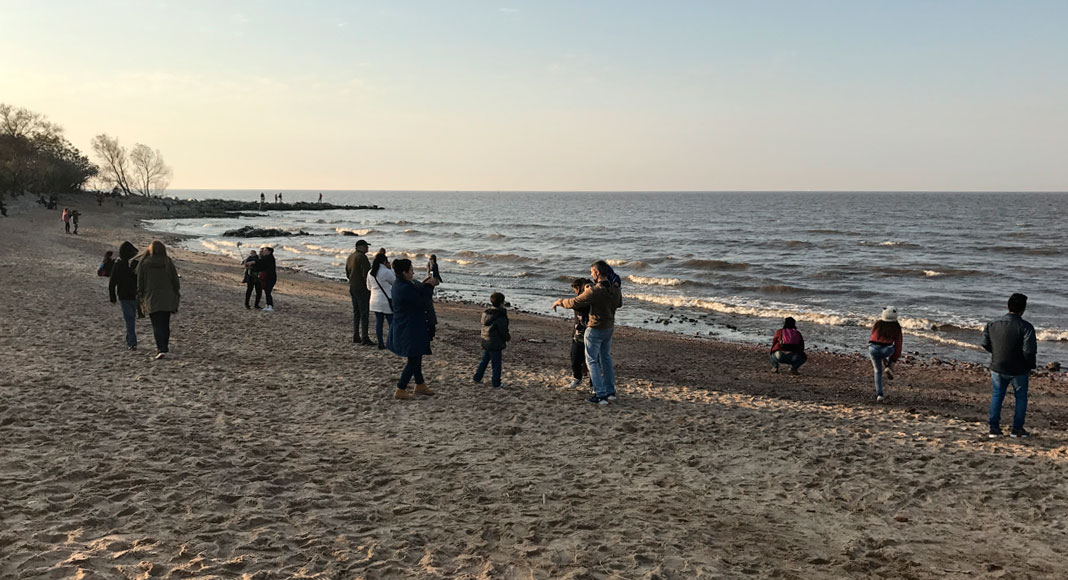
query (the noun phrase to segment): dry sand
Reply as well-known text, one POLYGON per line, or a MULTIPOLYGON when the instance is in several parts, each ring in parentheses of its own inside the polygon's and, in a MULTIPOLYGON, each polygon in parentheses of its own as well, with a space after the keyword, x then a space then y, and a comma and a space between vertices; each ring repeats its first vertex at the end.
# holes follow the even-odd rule
POLYGON ((1034 380, 1028 423, 1039 436, 1027 441, 985 439, 989 379, 980 372, 937 366, 903 366, 884 405, 874 405, 868 364, 863 358, 813 353, 801 377, 768 373, 765 350, 629 329, 617 330, 615 352, 621 400, 607 408, 583 403, 583 393, 567 388, 567 323, 544 317, 512 315, 513 342, 504 353, 505 391, 469 381, 478 357, 478 307, 440 303, 441 328, 425 373, 439 397, 405 403, 389 398, 402 361, 388 352, 351 345, 351 309, 343 284, 282 271, 273 314, 245 311, 239 268, 215 257, 173 251, 183 282, 183 307, 172 323, 172 359, 154 362, 150 324, 139 321, 140 351, 124 351, 122 319, 95 270, 102 253, 127 238, 143 248, 154 236, 134 227, 138 216, 159 215, 159 206, 96 207, 88 197, 63 197, 83 210, 81 236, 64 236, 58 214, 18 201, 0 231, 0 578, 1068 578, 1068 435, 1068 390, 1062 377, 1034 380))

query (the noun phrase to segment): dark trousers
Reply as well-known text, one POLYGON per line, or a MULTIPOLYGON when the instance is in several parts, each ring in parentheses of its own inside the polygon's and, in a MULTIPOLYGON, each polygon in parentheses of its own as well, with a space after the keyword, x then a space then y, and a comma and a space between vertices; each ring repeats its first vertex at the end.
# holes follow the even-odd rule
POLYGON ((375 320, 376 318, 375 328, 376 336, 379 348, 381 349, 385 348, 385 344, 383 340, 383 322, 385 321, 392 325, 393 314, 387 314, 379 312, 375 312, 375 320))
POLYGON ((64 222, 65 230, 66 233, 69 234, 71 233, 70 227, 70 223, 68 222, 64 222))
POLYGON ((581 380, 586 372, 586 359, 584 343, 572 341, 570 355, 573 378, 581 380))
POLYGON ((502 356, 502 351, 498 350, 490 351, 483 348, 480 362, 473 377, 474 382, 481 382, 488 364, 492 364, 491 384, 495 388, 499 388, 501 384, 502 356))
POLYGON ((275 285, 277 280, 274 278, 268 278, 261 281, 262 288, 264 293, 267 306, 273 306, 273 302, 272 291, 275 285))
POLYGON ((353 307, 353 322, 354 326, 353 337, 353 342, 370 342, 369 333, 369 318, 370 312, 369 305, 371 293, 364 288, 355 287, 350 285, 350 295, 353 307))
POLYGON ((412 356, 407 357, 407 362, 402 372, 397 384, 397 389, 405 390, 413 377, 418 385, 424 383, 422 371, 422 355, 412 356))
POLYGON ((249 301, 254 290, 255 292, 255 306, 259 308, 262 294, 262 289, 258 279, 253 279, 256 281, 246 283, 245 306, 249 308, 249 301))
POLYGON ((166 353, 169 352, 169 342, 170 332, 169 323, 172 312, 153 312, 149 315, 153 328, 154 336, 158 352, 166 353))

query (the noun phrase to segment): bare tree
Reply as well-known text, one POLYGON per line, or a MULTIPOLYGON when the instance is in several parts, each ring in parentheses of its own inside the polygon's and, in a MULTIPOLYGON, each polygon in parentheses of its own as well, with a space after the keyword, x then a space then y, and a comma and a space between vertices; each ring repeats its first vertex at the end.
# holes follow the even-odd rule
POLYGON ((135 190, 143 195, 150 196, 154 194, 161 194, 168 186, 173 173, 171 168, 166 165, 159 150, 154 150, 143 144, 136 144, 129 157, 133 170, 135 180, 134 185, 135 190))
POLYGON ((125 147, 121 146, 117 138, 110 137, 106 134, 102 134, 93 138, 91 144, 94 151, 99 160, 100 175, 111 187, 116 187, 126 195, 133 193, 130 184, 129 176, 130 170, 130 161, 125 147))
POLYGON ((47 120, 45 116, 28 110, 24 108, 19 108, 6 104, 0 103, 0 134, 16 138, 29 138, 34 139, 56 137, 62 134, 62 128, 58 125, 47 120))

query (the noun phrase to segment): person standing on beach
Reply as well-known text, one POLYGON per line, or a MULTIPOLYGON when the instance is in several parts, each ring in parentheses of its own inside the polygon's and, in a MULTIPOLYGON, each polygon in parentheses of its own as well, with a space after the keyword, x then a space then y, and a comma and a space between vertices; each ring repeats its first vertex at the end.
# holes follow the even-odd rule
MULTIPOLYGON (((569 384, 569 388, 577 388, 581 386, 584 374, 589 375, 586 363, 584 337, 588 323, 590 310, 588 305, 584 306, 574 306, 573 311, 573 324, 570 354, 570 359, 573 378, 569 384)), ((588 286, 593 286, 592 280, 580 277, 574 279, 571 284, 572 290, 576 296, 582 294, 588 286)))
POLYGON ((379 349, 385 349, 385 343, 383 339, 383 323, 388 322, 392 325, 393 314, 392 305, 392 290, 396 277, 394 273, 390 268, 386 254, 384 250, 380 250, 375 256, 366 279, 366 285, 370 293, 369 308, 375 315, 375 331, 379 349))
POLYGON ((430 320, 431 297, 434 286, 438 284, 437 280, 429 276, 421 283, 414 281, 414 268, 410 259, 394 260, 394 271, 396 278, 393 288, 392 305, 394 317, 389 329, 387 345, 391 352, 407 359, 397 383, 393 398, 404 400, 413 399, 414 395, 407 388, 413 378, 416 384, 414 391, 415 395, 431 396, 435 394, 425 383, 422 371, 422 357, 431 354, 430 343, 433 332, 430 320))
POLYGON ((791 317, 785 317, 783 327, 776 331, 773 338, 770 356, 771 364, 774 372, 779 373, 779 362, 791 365, 790 374, 797 375, 800 367, 807 361, 804 340, 801 334, 797 329, 795 319, 791 317))
POLYGON ((506 310, 504 306, 505 297, 502 293, 494 291, 490 296, 491 307, 486 309, 481 316, 481 340, 482 352, 480 361, 473 376, 473 382, 478 383, 482 381, 487 365, 492 364, 491 384, 494 389, 501 389, 502 353, 511 337, 509 331, 509 322, 506 310))
POLYGON ((584 334, 584 341, 586 360, 594 390, 588 402, 604 405, 616 400, 615 378, 611 350, 615 311, 622 306, 621 288, 614 280, 618 279, 609 265, 603 260, 597 260, 590 268, 591 277, 595 283, 586 289, 577 297, 557 300, 552 304, 553 311, 558 307, 572 309, 576 306, 588 306, 590 310, 588 326, 584 334))
POLYGON ((137 288, 137 295, 141 305, 142 312, 147 312, 152 323, 154 336, 157 347, 156 360, 163 359, 169 352, 170 316, 178 311, 180 299, 180 280, 173 262, 168 256, 164 245, 159 239, 150 243, 146 253, 136 268, 137 288))
POLYGON ((273 254, 273 248, 268 246, 263 246, 260 251, 259 257, 253 269, 258 273, 259 283, 265 296, 266 306, 263 310, 265 312, 273 312, 273 298, 272 291, 277 281, 276 263, 273 254))
POLYGON ((370 347, 375 344, 370 340, 368 332, 369 326, 369 306, 371 294, 367 289, 367 276, 371 267, 369 260, 366 256, 369 246, 366 240, 360 239, 355 242, 355 250, 348 258, 346 264, 346 275, 349 282, 353 311, 353 335, 352 342, 370 347))
POLYGON ((78 235, 80 212, 77 210, 72 210, 69 215, 70 219, 73 224, 73 234, 78 235))
POLYGON ((1015 408, 1010 437, 1030 437, 1031 433, 1024 429, 1028 397, 1029 372, 1037 367, 1037 346, 1034 326, 1022 318, 1027 306, 1027 296, 1019 293, 1013 293, 1008 300, 1008 314, 987 324, 983 331, 982 347, 991 354, 992 397, 989 418, 989 438, 995 438, 1003 435, 1000 427, 1001 409, 1010 383, 1014 386, 1015 408))
POLYGON ((109 299, 112 304, 118 303, 121 309, 126 329, 126 344, 128 350, 137 350, 136 319, 139 314, 136 270, 138 262, 134 258, 138 252, 136 247, 130 241, 126 241, 119 247, 119 259, 114 262, 109 278, 109 299))
POLYGON ((71 223, 70 225, 71 215, 70 210, 65 207, 61 215, 61 219, 64 224, 65 232, 70 235, 71 232, 71 223))
POLYGON ((428 261, 427 266, 427 276, 435 278, 439 284, 443 281, 441 277, 438 264, 436 255, 431 254, 428 261))
POLYGON ((883 383, 883 378, 893 379, 891 367, 900 357, 902 353, 902 330, 898 320, 897 309, 892 306, 887 306, 873 326, 869 341, 869 353, 874 369, 874 379, 877 398, 877 402, 884 402, 883 383))
POLYGON ((244 260, 243 265, 245 271, 244 276, 244 283, 246 284, 245 303, 246 310, 252 308, 249 303, 254 290, 255 292, 255 309, 261 309, 260 302, 262 294, 262 288, 256 268, 259 258, 258 254, 255 250, 251 250, 249 256, 244 260))

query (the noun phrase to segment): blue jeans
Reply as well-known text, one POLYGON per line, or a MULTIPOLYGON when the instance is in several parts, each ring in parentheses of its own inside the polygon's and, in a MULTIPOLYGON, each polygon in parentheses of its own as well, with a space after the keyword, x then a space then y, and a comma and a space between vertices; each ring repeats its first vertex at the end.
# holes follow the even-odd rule
POLYGON ((377 341, 379 348, 385 348, 385 344, 383 340, 383 321, 385 321, 392 325, 393 314, 388 314, 380 312, 374 312, 376 320, 375 327, 377 341))
POLYGON ((792 369, 796 371, 807 361, 807 357, 805 353, 801 352, 793 352, 778 350, 770 354, 771 367, 777 369, 780 362, 791 365, 792 369))
POLYGON ((1015 408, 1013 420, 1012 432, 1023 430, 1027 405, 1029 374, 1015 375, 1007 375, 991 371, 992 385, 992 399, 990 409, 989 425, 991 429, 1000 430, 1001 407, 1006 396, 1009 384, 1014 384, 1015 408))
POLYGON ((119 300, 126 328, 126 343, 128 347, 137 347, 136 327, 135 323, 136 321, 138 304, 137 300, 119 300))
POLYGON ((492 363, 492 369, 491 380, 493 388, 499 388, 501 384, 502 356, 502 351, 498 350, 491 351, 483 349, 480 361, 473 377, 474 382, 481 382, 488 364, 492 363))
POLYGON ((584 335, 584 341, 586 352, 586 360, 594 390, 594 395, 601 398, 616 395, 613 364, 611 356, 611 346, 614 327, 605 329, 597 328, 587 328, 584 335))
POLYGON ((874 375, 875 387, 877 396, 883 396, 883 368, 890 368, 891 364, 890 358, 894 355, 894 345, 881 345, 869 344, 869 352, 874 369, 874 375))

